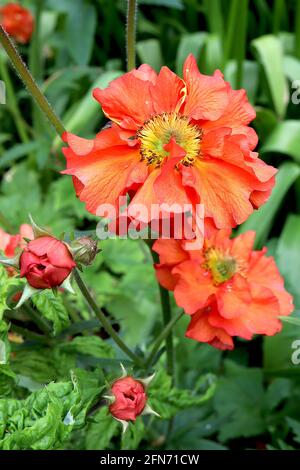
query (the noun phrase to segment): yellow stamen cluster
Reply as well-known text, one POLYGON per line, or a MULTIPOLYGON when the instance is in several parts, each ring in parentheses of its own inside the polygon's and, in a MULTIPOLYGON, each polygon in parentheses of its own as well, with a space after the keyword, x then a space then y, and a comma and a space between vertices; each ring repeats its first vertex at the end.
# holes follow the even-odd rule
POLYGON ((204 268, 210 271, 214 281, 214 285, 219 285, 231 279, 235 273, 237 273, 240 269, 238 261, 230 254, 226 251, 225 253, 218 249, 213 247, 211 247, 206 250, 205 255, 205 263, 204 268))
POLYGON ((137 135, 141 142, 140 150, 142 159, 146 161, 148 165, 158 168, 162 165, 163 161, 170 153, 164 149, 164 145, 168 144, 173 136, 178 145, 184 149, 186 154, 181 161, 182 164, 188 166, 193 165, 195 161, 200 155, 200 147, 202 131, 199 127, 189 122, 189 119, 185 116, 180 115, 176 113, 165 113, 155 116, 145 123, 143 127, 139 130, 137 135))

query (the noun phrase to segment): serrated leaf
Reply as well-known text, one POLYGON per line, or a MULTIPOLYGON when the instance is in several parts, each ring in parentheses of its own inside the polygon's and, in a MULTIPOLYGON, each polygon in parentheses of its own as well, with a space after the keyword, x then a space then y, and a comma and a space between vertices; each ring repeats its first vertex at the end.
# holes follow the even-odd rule
POLYGON ((216 386, 215 378, 210 374, 199 378, 197 383, 196 383, 193 391, 172 387, 171 377, 168 376, 165 371, 160 370, 152 382, 148 392, 149 400, 149 404, 153 410, 159 414, 164 419, 168 419, 176 415, 178 411, 186 408, 199 406, 209 400, 214 394, 216 386))
POLYGON ((115 352, 111 345, 107 342, 96 336, 76 336, 71 342, 65 343, 59 346, 60 350, 66 352, 71 353, 75 353, 83 355, 89 355, 98 358, 115 358, 115 352))
POLYGON ((263 375, 261 369, 247 368, 242 367, 228 360, 226 363, 226 377, 219 379, 216 392, 214 399, 214 405, 218 415, 224 422, 219 433, 219 439, 223 442, 233 438, 248 437, 258 435, 265 431, 266 424, 263 418, 263 401, 264 397, 263 380, 263 375))
MULTIPOLYGON (((143 438, 145 432, 145 428, 142 416, 139 416, 134 422, 130 422, 128 427, 126 431, 122 434, 121 443, 121 449, 124 450, 133 450, 137 449, 140 443, 143 438)), ((120 424, 119 422, 119 426, 121 426, 120 424)))
POLYGON ((85 423, 86 414, 88 410, 98 396, 102 389, 96 376, 86 372, 79 370, 72 374, 71 381, 55 383, 51 383, 46 387, 31 394, 26 400, 4 399, 0 401, 0 450, 19 450, 30 449, 37 450, 60 449, 74 427, 81 428, 85 423), (66 416, 72 416, 72 425, 69 419, 65 424, 66 416))
POLYGON ((55 295, 49 290, 45 290, 40 293, 32 298, 33 303, 41 315, 52 323, 53 327, 53 335, 58 335, 61 331, 69 326, 70 322, 68 313, 64 305, 60 294, 55 295))
POLYGON ((86 437, 85 444, 87 450, 104 450, 108 448, 111 440, 114 436, 121 433, 121 427, 119 423, 109 414, 107 406, 103 406, 95 415, 93 415, 92 423, 89 424, 86 433, 86 437))

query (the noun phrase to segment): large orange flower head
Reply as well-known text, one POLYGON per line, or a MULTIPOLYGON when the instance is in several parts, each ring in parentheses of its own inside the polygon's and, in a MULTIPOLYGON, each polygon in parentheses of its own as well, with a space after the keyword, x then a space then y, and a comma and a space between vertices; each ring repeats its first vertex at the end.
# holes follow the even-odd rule
POLYGON ((276 266, 274 259, 265 255, 266 248, 260 251, 253 251, 255 232, 249 231, 233 239, 229 238, 230 230, 223 229, 214 233, 210 238, 205 240, 203 249, 199 251, 185 251, 184 242, 173 240, 156 240, 153 249, 160 254, 160 264, 156 266, 158 279, 165 288, 173 290, 177 304, 184 309, 187 314, 191 315, 191 321, 186 332, 186 336, 202 342, 206 342, 220 349, 233 349, 234 345, 232 337, 237 336, 249 340, 255 334, 273 335, 280 331, 282 326, 279 317, 288 315, 294 310, 292 296, 285 290, 283 280, 276 266))
POLYGON ((127 212, 133 217, 144 222, 152 221, 151 206, 156 203, 168 214, 185 212, 187 205, 193 209, 198 204, 203 204, 206 218, 211 220, 217 228, 233 227, 245 221, 252 211, 267 200, 273 186, 276 169, 264 163, 253 150, 257 143, 256 132, 247 125, 255 118, 255 112, 247 99, 245 90, 234 91, 224 79, 220 71, 216 71, 213 76, 206 76, 199 72, 195 58, 190 54, 184 64, 182 80, 167 67, 162 67, 158 75, 150 66, 144 65, 112 81, 106 89, 94 89, 94 96, 99 102, 110 124, 99 133, 94 140, 83 139, 66 132, 63 137, 70 147, 63 149, 67 162, 66 174, 72 175, 77 194, 90 212, 96 214, 99 207, 104 204, 118 205, 119 196, 127 194, 132 198, 127 212), (147 211, 134 215, 136 204, 141 204, 147 211))
POLYGON ((8 3, 0 9, 0 22, 1 24, 7 32, 9 34, 19 42, 24 44, 28 42, 31 38, 34 27, 34 19, 30 11, 20 5, 16 3, 8 3))

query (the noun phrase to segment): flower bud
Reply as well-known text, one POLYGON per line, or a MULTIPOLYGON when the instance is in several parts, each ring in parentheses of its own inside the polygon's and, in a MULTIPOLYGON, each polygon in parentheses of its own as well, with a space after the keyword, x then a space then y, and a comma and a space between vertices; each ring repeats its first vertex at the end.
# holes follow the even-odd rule
POLYGON ((121 378, 114 382, 111 391, 115 398, 115 401, 110 405, 109 410, 112 415, 119 420, 130 421, 135 421, 137 416, 141 414, 145 407, 147 400, 145 389, 142 383, 132 377, 128 376, 127 377, 121 378))
POLYGON ((125 432, 130 421, 135 421, 138 416, 141 415, 152 414, 156 416, 160 416, 149 406, 148 402, 147 389, 155 374, 144 379, 136 379, 128 375, 123 365, 121 364, 123 374, 121 378, 117 379, 112 385, 110 394, 104 397, 110 402, 109 410, 111 414, 116 420, 120 421, 123 426, 123 432, 125 432))
POLYGON ((91 238, 87 236, 83 236, 75 240, 71 244, 71 249, 74 255, 76 262, 85 266, 91 265, 96 256, 98 251, 97 242, 91 238))
POLYGON ((30 286, 36 289, 48 289, 60 286, 68 277, 76 264, 70 252, 65 244, 59 240, 51 236, 42 236, 31 241, 27 244, 20 258, 20 277, 25 277, 27 280, 30 286))

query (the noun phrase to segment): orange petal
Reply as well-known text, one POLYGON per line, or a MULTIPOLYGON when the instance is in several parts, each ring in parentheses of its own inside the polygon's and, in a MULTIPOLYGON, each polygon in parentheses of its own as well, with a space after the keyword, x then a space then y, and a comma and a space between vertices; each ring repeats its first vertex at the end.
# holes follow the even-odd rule
POLYGON ((167 67, 162 67, 160 72, 157 78, 155 85, 150 88, 151 96, 153 102, 153 106, 154 110, 157 114, 168 113, 173 112, 180 109, 182 103, 185 97, 185 85, 183 81, 167 67))
POLYGON ((231 336, 226 333, 223 329, 214 327, 209 323, 208 319, 208 315, 204 313, 200 310, 192 316, 190 323, 187 329, 186 336, 201 342, 206 342, 219 349, 225 350, 227 349, 232 350, 234 346, 231 336))
POLYGON ((207 76, 200 73, 194 56, 190 54, 185 61, 183 70, 185 83, 187 88, 187 95, 183 110, 184 114, 189 116, 196 120, 215 120, 220 118, 228 104, 228 97, 227 86, 219 71, 215 72, 214 76, 207 76))
POLYGON ((168 290, 173 291, 175 287, 176 283, 176 277, 171 274, 171 268, 166 266, 161 265, 157 265, 155 266, 156 270, 156 276, 158 281, 161 285, 163 287, 168 290))
POLYGON ((238 274, 236 274, 231 280, 227 282, 220 286, 217 295, 216 295, 218 307, 219 312, 222 317, 229 319, 242 316, 249 305, 252 299, 248 283, 245 278, 238 274))
POLYGON ((264 251, 252 253, 251 261, 248 274, 248 280, 251 286, 258 284, 267 288, 269 288, 278 300, 280 309, 279 315, 288 315, 293 312, 294 308, 292 296, 284 289, 284 281, 277 267, 273 257, 268 257, 263 255, 264 251))
POLYGON ((229 127, 234 129, 235 133, 239 133, 243 134, 246 125, 250 123, 256 117, 256 113, 254 109, 250 104, 247 98, 246 92, 244 89, 236 90, 231 89, 230 85, 227 85, 228 93, 228 103, 221 116, 217 120, 204 123, 203 125, 204 129, 210 129, 224 127, 229 127))
POLYGON ((110 119, 118 124, 125 129, 136 130, 143 125, 144 122, 148 120, 154 111, 150 93, 151 82, 143 80, 137 77, 135 72, 130 72, 112 81, 107 88, 102 90, 98 88, 94 90, 93 95, 101 104, 104 114, 110 119))
POLYGON ((132 217, 142 222, 146 223, 151 222, 152 218, 156 218, 157 213, 153 215, 151 211, 152 205, 159 205, 158 202, 157 197, 154 191, 154 183, 160 172, 160 169, 154 169, 148 176, 143 185, 139 188, 129 204, 127 211, 130 217, 132 217), (143 213, 135 214, 135 207, 139 206, 143 208, 143 213))
POLYGON ((254 181, 253 177, 242 170, 232 165, 212 159, 208 160, 199 161, 196 166, 183 169, 183 185, 193 187, 200 196, 200 202, 204 204, 205 216, 213 218, 217 228, 233 227, 245 221, 253 211, 253 207, 249 200, 251 192, 253 188, 254 181))
POLYGON ((193 314, 198 310, 205 306, 209 297, 215 293, 216 289, 212 282, 211 276, 208 272, 201 268, 199 264, 194 261, 185 261, 172 270, 172 274, 178 276, 178 281, 174 293, 177 305, 184 309, 187 314, 193 314))
POLYGON ((153 245, 152 250, 159 254, 160 263, 164 265, 174 265, 186 260, 189 258, 187 252, 183 249, 181 240, 169 239, 171 240, 163 239, 158 239, 153 245))
POLYGON ((62 173, 71 175, 77 179, 76 187, 80 190, 79 194, 80 200, 86 203, 86 207, 89 212, 96 214, 98 207, 102 204, 111 204, 115 207, 118 203, 118 197, 126 193, 128 186, 128 179, 134 168, 139 162, 139 151, 129 147, 121 146, 100 151, 96 151, 84 157, 77 156, 68 148, 63 149, 65 155, 67 159, 67 169, 62 173))

